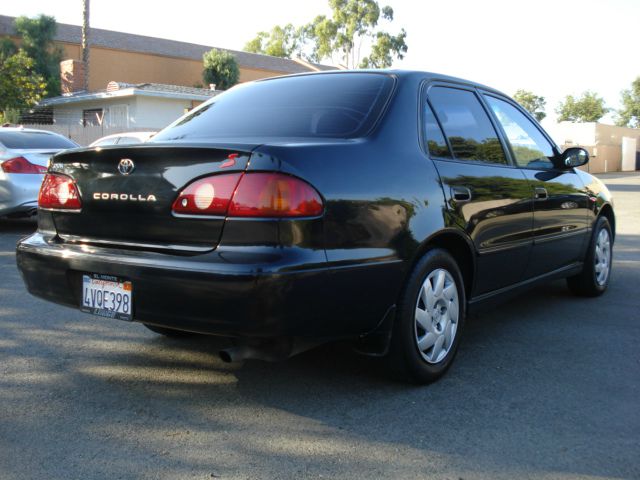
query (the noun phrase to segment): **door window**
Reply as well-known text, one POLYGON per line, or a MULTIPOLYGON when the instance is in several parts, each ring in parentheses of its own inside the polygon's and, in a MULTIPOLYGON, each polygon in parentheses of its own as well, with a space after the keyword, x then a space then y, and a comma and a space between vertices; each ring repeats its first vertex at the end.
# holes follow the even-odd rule
POLYGON ((492 96, 484 96, 504 130, 511 147, 517 166, 536 169, 549 169, 554 167, 552 160, 554 153, 553 147, 536 126, 519 110, 509 103, 492 96))
POLYGON ((506 164, 507 162, 502 146, 487 114, 474 93, 470 91, 444 87, 434 87, 429 90, 429 100, 449 142, 453 151, 454 158, 461 160, 479 161, 497 164, 506 164))
POLYGON ((424 112, 425 116, 424 118, 425 128, 426 143, 431 157, 442 158, 451 158, 451 154, 448 147, 444 136, 439 126, 432 110, 428 103, 426 103, 424 112))

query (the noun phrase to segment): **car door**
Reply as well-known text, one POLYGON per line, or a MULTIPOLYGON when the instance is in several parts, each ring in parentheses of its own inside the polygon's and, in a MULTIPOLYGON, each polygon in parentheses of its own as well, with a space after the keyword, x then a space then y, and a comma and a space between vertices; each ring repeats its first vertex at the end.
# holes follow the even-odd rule
POLYGON ((531 259, 525 273, 525 278, 533 278, 565 267, 582 260, 589 229, 589 198, 580 177, 573 168, 558 168, 554 160, 558 155, 557 149, 532 120, 517 106, 504 98, 485 93, 484 97, 506 137, 512 158, 529 181, 534 192, 534 219, 533 240, 534 244, 531 259))
POLYGON ((533 223, 532 192, 523 171, 510 164, 494 125, 473 88, 437 84, 429 87, 423 109, 426 147, 438 170, 447 202, 447 222, 449 226, 463 229, 472 240, 477 254, 475 281, 471 297, 512 285, 522 279, 532 245, 531 232, 533 223))

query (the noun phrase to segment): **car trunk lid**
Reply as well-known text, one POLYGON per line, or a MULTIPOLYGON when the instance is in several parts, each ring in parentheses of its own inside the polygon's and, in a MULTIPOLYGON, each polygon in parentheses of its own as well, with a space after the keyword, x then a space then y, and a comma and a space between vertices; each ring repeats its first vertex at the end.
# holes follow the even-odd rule
POLYGON ((224 217, 195 218, 175 217, 172 213, 172 206, 180 191, 195 179, 219 173, 240 173, 246 168, 253 145, 181 146, 161 144, 147 144, 132 146, 88 149, 59 154, 53 158, 50 171, 67 175, 74 179, 81 195, 82 209, 78 213, 59 211, 51 212, 57 233, 65 241, 148 249, 195 251, 213 250, 219 241, 224 223, 224 217))

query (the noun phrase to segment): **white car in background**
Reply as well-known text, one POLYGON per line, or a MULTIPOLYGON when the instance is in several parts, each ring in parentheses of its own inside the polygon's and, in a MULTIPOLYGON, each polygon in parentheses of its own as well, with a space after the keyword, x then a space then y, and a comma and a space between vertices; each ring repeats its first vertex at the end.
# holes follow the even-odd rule
POLYGON ((0 132, 0 218, 8 215, 15 216, 29 216, 36 213, 39 189, 47 169, 49 158, 54 154, 63 150, 80 147, 76 143, 61 135, 47 131, 17 127, 1 127, 0 132))
POLYGON ((122 145, 129 144, 144 143, 157 133, 156 131, 147 131, 143 132, 133 132, 119 133, 106 136, 99 139, 90 144, 89 147, 105 146, 112 145, 122 145))

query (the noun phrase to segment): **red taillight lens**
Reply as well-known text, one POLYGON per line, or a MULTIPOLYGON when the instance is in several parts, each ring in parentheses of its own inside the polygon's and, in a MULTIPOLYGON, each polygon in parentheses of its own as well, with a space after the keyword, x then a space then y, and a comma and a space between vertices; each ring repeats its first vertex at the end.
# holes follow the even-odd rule
POLYGON ((47 174, 41 186, 38 199, 38 207, 48 209, 77 210, 81 209, 81 202, 79 193, 74 181, 69 177, 65 175, 55 174, 47 174))
POLYGON ((174 213, 185 215, 201 215, 222 216, 226 215, 230 200, 242 174, 238 174, 219 175, 201 179, 193 183, 183 190, 173 204, 172 209, 174 213))
POLYGON ((307 183, 299 179, 278 173, 238 173, 236 174, 218 175, 201 179, 193 183, 183 190, 173 204, 172 211, 179 215, 202 215, 240 217, 311 217, 321 215, 324 207, 319 193, 307 183))
POLYGON ((243 176, 237 188, 229 207, 228 217, 309 217, 322 215, 323 210, 323 202, 318 192, 308 184, 300 179, 277 173, 248 173, 243 176))
POLYGON ((16 157, 5 161, 1 163, 1 168, 5 173, 26 174, 39 174, 46 173, 47 168, 42 166, 33 164, 23 157, 16 157))

